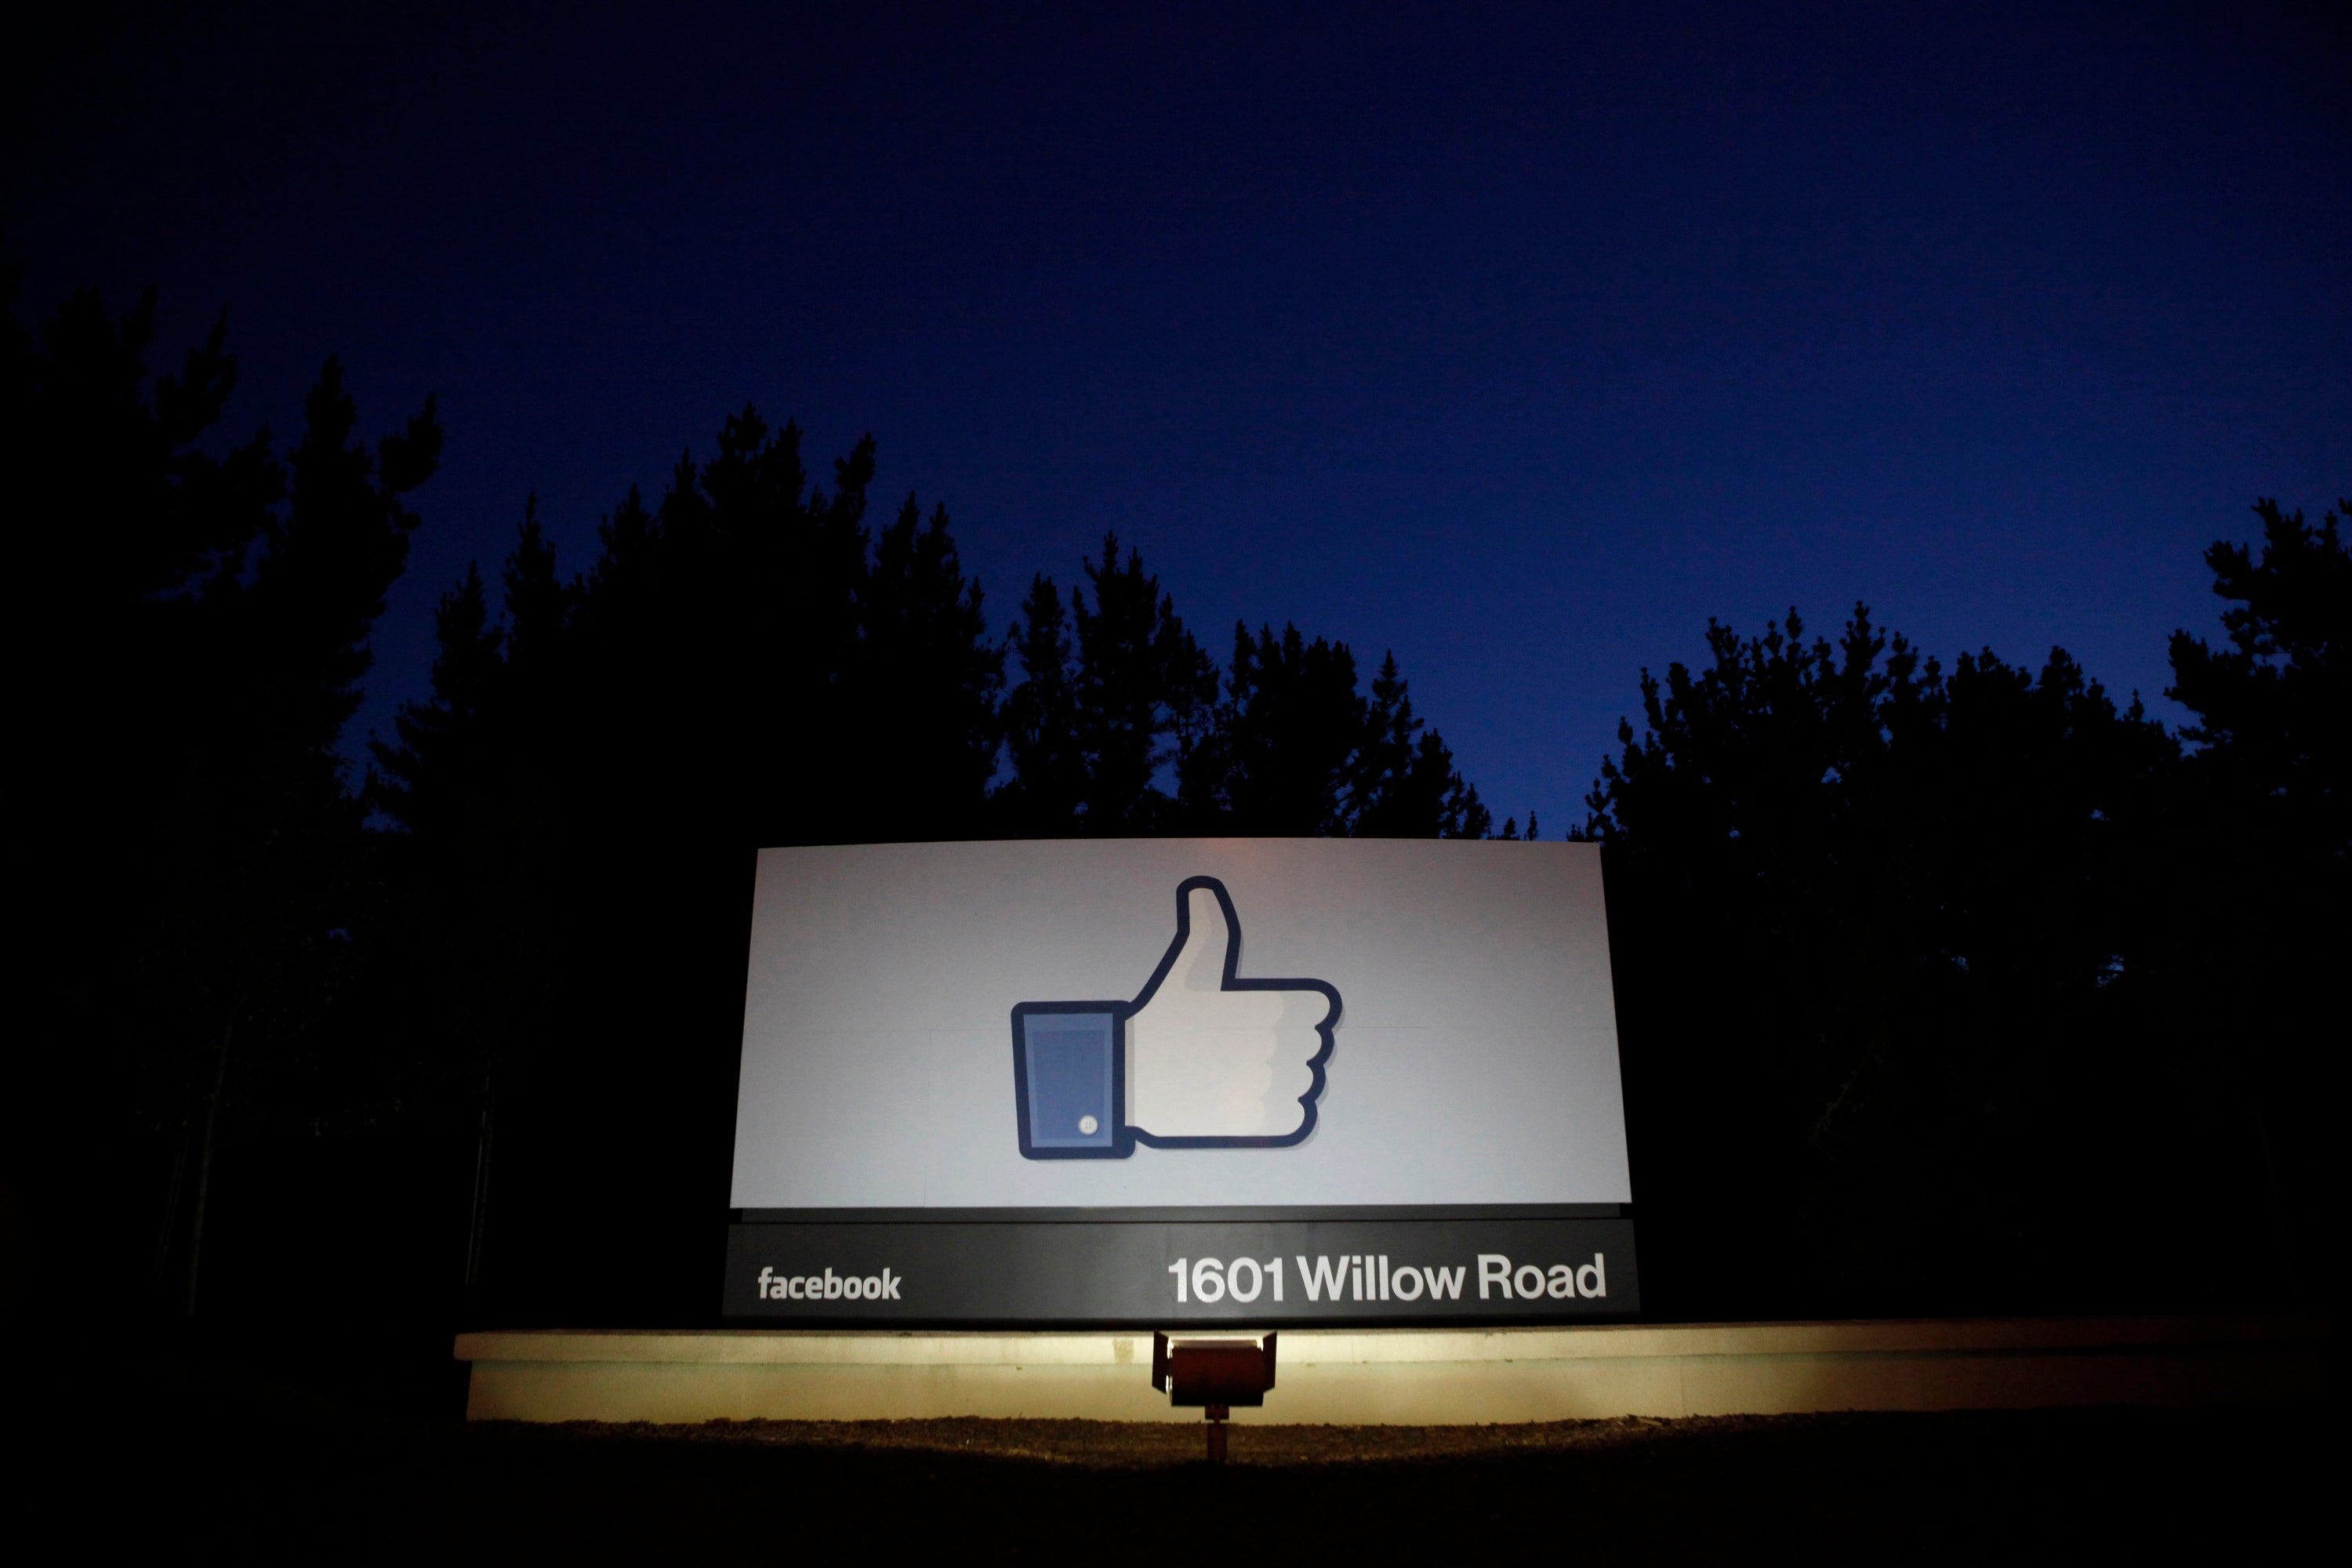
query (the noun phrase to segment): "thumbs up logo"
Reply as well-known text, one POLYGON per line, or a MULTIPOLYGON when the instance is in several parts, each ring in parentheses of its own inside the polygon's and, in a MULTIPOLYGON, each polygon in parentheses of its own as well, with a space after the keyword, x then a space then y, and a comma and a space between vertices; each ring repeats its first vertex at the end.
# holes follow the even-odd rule
POLYGON ((1332 984, 1311 979, 1238 978, 1242 931, 1231 896, 1217 879, 1195 876, 1179 885, 1175 938, 1133 1001, 1027 1002, 1013 1008, 1012 1026, 1020 1148, 1031 1159, 1127 1158, 1139 1142, 1153 1148, 1285 1147, 1301 1142, 1312 1132, 1341 1002, 1332 984))

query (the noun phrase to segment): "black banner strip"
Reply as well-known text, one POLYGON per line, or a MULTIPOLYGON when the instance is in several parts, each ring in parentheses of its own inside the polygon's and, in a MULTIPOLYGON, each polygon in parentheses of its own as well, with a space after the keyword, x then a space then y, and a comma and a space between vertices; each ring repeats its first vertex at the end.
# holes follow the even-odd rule
POLYGON ((721 1312, 730 1321, 809 1327, 1029 1327, 1320 1324, 1371 1326, 1549 1322, 1625 1317, 1640 1310, 1633 1221, 1622 1218, 1464 1218, 1060 1222, 804 1222, 731 1226, 721 1312))

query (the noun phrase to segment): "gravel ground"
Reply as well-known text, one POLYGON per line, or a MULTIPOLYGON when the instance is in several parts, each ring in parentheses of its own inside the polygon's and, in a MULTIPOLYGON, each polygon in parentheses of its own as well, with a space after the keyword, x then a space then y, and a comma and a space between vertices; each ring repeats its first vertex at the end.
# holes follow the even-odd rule
POLYGON ((1575 1563, 1587 1561, 1975 1563, 2172 1557, 2193 1552, 2280 1559, 2333 1534, 2335 1425, 2324 1408, 2070 1411, 1604 1421, 1477 1427, 1328 1427, 1236 1421, 1228 1466, 1206 1466, 1198 1426, 1069 1421, 726 1422, 690 1426, 432 1423, 362 1414, 311 1397, 213 1373, 159 1377, 124 1390, 112 1415, 90 1421, 84 1397, 47 1423, 16 1525, 48 1539, 61 1522, 83 1558, 131 1548, 251 1562, 877 1562, 951 1556, 960 1563, 1250 1561, 1575 1563))

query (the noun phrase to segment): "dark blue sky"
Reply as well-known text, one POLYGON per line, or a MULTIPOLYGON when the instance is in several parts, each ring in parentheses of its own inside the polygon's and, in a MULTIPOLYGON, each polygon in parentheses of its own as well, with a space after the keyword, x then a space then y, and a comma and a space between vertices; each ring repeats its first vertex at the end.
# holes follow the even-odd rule
POLYGON ((2053 643, 2163 712, 2165 634, 2215 624, 2200 549, 2248 532, 2257 494, 2318 510, 2352 488, 2352 54, 2337 7, 2213 7, 1601 6, 1172 9, 1159 22, 1048 6, 680 8, 495 23, 436 6, 81 11, 5 68, 10 160, 0 216, 38 310, 83 280, 124 301, 156 282, 173 354, 226 304, 245 376, 230 423, 295 428, 301 389, 331 350, 379 428, 437 389, 449 439, 409 572, 382 627, 366 727, 424 686, 433 600, 473 556, 493 564, 534 489, 572 568, 587 563, 598 517, 746 402, 803 424, 819 459, 877 435, 884 499, 944 500, 1001 627, 1034 569, 1068 580, 1108 527, 1137 545, 1221 658, 1236 616, 1396 650, 1419 700, 1495 807, 1568 826, 1643 666, 1698 658, 1708 615, 1752 630, 1793 603, 1827 631, 1857 598, 1935 653, 1980 646, 2037 663, 2053 643))

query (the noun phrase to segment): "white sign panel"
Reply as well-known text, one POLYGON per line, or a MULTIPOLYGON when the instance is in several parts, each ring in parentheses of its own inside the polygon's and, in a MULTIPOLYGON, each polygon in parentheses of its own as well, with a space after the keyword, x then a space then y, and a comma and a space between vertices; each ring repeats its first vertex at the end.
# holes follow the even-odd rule
POLYGON ((1598 848, 1586 844, 1338 839, 1167 839, 894 845, 764 850, 758 859, 731 1200, 743 1209, 1177 1207, 1623 1204, 1631 1197, 1598 848))

